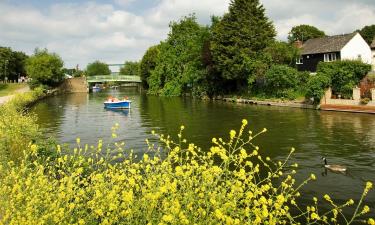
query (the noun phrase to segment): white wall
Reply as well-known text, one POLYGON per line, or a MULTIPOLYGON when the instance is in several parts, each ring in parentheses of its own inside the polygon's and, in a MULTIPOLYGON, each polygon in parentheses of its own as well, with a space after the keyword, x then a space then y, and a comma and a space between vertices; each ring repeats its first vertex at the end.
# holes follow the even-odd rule
POLYGON ((373 49, 372 52, 372 68, 374 72, 375 70, 375 49, 373 49))
POLYGON ((372 63, 372 53, 370 47, 358 32, 344 47, 341 51, 341 58, 342 60, 346 59, 353 60, 357 60, 359 57, 359 54, 363 62, 370 64, 372 63))

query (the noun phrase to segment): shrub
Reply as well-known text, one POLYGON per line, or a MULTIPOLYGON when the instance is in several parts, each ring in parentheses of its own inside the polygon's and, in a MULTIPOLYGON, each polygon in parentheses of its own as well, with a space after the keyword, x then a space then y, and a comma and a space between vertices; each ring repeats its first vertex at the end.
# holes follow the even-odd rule
POLYGON ((360 103, 363 105, 367 105, 371 100, 368 98, 364 98, 360 100, 360 103))
POLYGON ((346 60, 330 62, 329 63, 325 62, 319 62, 317 70, 317 74, 322 76, 329 77, 331 81, 332 90, 337 93, 341 94, 343 97, 350 98, 352 95, 352 90, 367 74, 371 69, 371 65, 364 63, 360 61, 346 60))
POLYGON ((319 75, 311 76, 307 83, 307 88, 306 97, 308 98, 312 98, 314 99, 314 103, 319 103, 321 99, 325 92, 325 89, 329 87, 330 85, 330 78, 322 75, 318 74, 319 75))
POLYGON ((266 92, 271 95, 275 97, 281 98, 296 99, 298 96, 298 91, 304 92, 304 88, 306 84, 309 77, 309 74, 305 72, 300 72, 295 69, 285 65, 274 65, 266 72, 265 77, 267 90, 266 92))
MULTIPOLYGON (((149 152, 139 159, 130 151, 123 151, 124 143, 116 143, 111 147, 113 152, 121 152, 113 157, 108 157, 112 150, 103 151, 103 145, 100 140, 97 147, 82 146, 77 138, 77 148, 65 156, 61 147, 57 148, 58 158, 38 162, 38 145, 32 145, 20 166, 11 166, 7 171, 0 166, 0 224, 26 224, 31 223, 54 224, 232 224, 295 224, 303 220, 306 224, 335 222, 340 219, 344 207, 354 204, 352 199, 341 205, 335 204, 327 194, 323 197, 333 208, 327 212, 321 212, 317 207, 318 199, 314 197, 313 203, 304 211, 299 208, 295 211, 301 213, 293 214, 293 208, 298 207, 299 191, 304 184, 317 178, 313 174, 299 185, 293 177, 298 165, 289 163, 290 154, 284 162, 274 162, 268 157, 260 157, 261 150, 252 143, 252 139, 267 130, 254 134, 245 130, 248 121, 244 120, 239 132, 232 130, 229 134, 229 140, 212 138, 213 146, 206 152, 182 138, 183 125, 178 136, 178 144, 171 140, 169 136, 155 135, 163 145, 159 146, 149 143, 149 152)), ((352 217, 346 219, 349 224, 370 210, 367 205, 359 212, 364 197, 372 187, 372 183, 368 182, 352 217)), ((117 124, 112 130, 118 129, 117 124)), ((367 221, 372 224, 373 219, 367 221)))

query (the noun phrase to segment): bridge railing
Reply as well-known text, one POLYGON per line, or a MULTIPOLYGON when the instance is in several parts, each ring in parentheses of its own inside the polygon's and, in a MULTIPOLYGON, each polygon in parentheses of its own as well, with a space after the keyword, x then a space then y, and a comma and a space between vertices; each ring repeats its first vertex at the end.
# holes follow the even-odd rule
POLYGON ((95 76, 89 76, 85 79, 87 79, 87 82, 98 82, 115 81, 134 82, 141 82, 141 80, 139 76, 129 75, 99 75, 95 76))

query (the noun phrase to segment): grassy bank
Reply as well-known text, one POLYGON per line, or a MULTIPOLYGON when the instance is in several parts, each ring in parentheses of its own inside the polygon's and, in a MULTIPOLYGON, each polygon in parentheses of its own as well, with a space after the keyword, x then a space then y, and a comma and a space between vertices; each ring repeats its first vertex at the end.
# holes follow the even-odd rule
POLYGON ((27 84, 25 83, 7 83, 3 84, 4 83, 0 84, 0 97, 6 96, 8 95, 12 95, 16 93, 17 91, 18 90, 27 87, 27 84))
MULTIPOLYGON (((159 141, 155 143, 148 142, 149 148, 146 154, 137 156, 125 148, 124 143, 114 143, 104 147, 99 139, 97 146, 89 147, 78 140, 75 149, 66 149, 61 146, 47 145, 51 154, 46 154, 46 145, 40 145, 37 138, 39 134, 32 117, 19 110, 40 96, 38 91, 28 97, 20 96, 0 109, 14 117, 7 123, 1 121, 1 138, 7 138, 8 147, 21 152, 16 163, 8 159, 6 165, 0 167, 0 224, 294 224, 298 222, 305 224, 316 224, 333 223, 346 220, 348 224, 357 223, 359 218, 371 224, 373 219, 364 218, 370 207, 362 205, 362 200, 373 186, 367 181, 360 203, 349 199, 346 203, 339 205, 335 204, 328 195, 312 197, 307 209, 299 209, 300 189, 309 182, 313 182, 317 178, 313 174, 301 183, 296 183, 294 176, 298 169, 298 165, 289 161, 293 148, 285 161, 274 161, 264 155, 261 149, 253 144, 253 139, 265 132, 265 129, 257 133, 250 131, 244 119, 239 131, 230 130, 228 138, 212 138, 212 148, 205 151, 184 139, 182 126, 176 142, 168 136, 152 133, 159 141), (358 205, 352 217, 344 219, 341 210, 354 204, 358 205), (326 212, 318 211, 318 203, 322 201, 328 202, 333 208, 326 212), (17 127, 27 124, 23 130, 17 127), (114 152, 118 153, 114 156, 110 156, 114 152), (23 118, 23 123, 17 122, 23 118), (18 135, 13 136, 10 131, 18 135)), ((112 128, 112 137, 117 137, 118 124, 112 128)))
POLYGON ((30 104, 36 101, 45 95, 42 89, 37 89, 30 92, 17 95, 8 102, 0 107, 0 161, 4 163, 5 162, 13 161, 17 162, 23 158, 24 151, 28 149, 28 145, 32 142, 38 141, 42 135, 39 131, 34 119, 33 116, 26 114, 26 107, 30 104))

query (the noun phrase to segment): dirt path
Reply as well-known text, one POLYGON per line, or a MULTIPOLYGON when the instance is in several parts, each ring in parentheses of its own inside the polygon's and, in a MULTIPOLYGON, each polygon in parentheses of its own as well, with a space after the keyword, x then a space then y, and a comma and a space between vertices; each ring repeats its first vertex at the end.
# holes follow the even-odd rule
MULTIPOLYGON (((0 105, 1 105, 5 103, 11 99, 11 98, 15 96, 16 95, 10 95, 6 96, 0 97, 0 105)), ((29 91, 31 89, 28 86, 17 90, 15 91, 18 93, 24 93, 29 91)))

